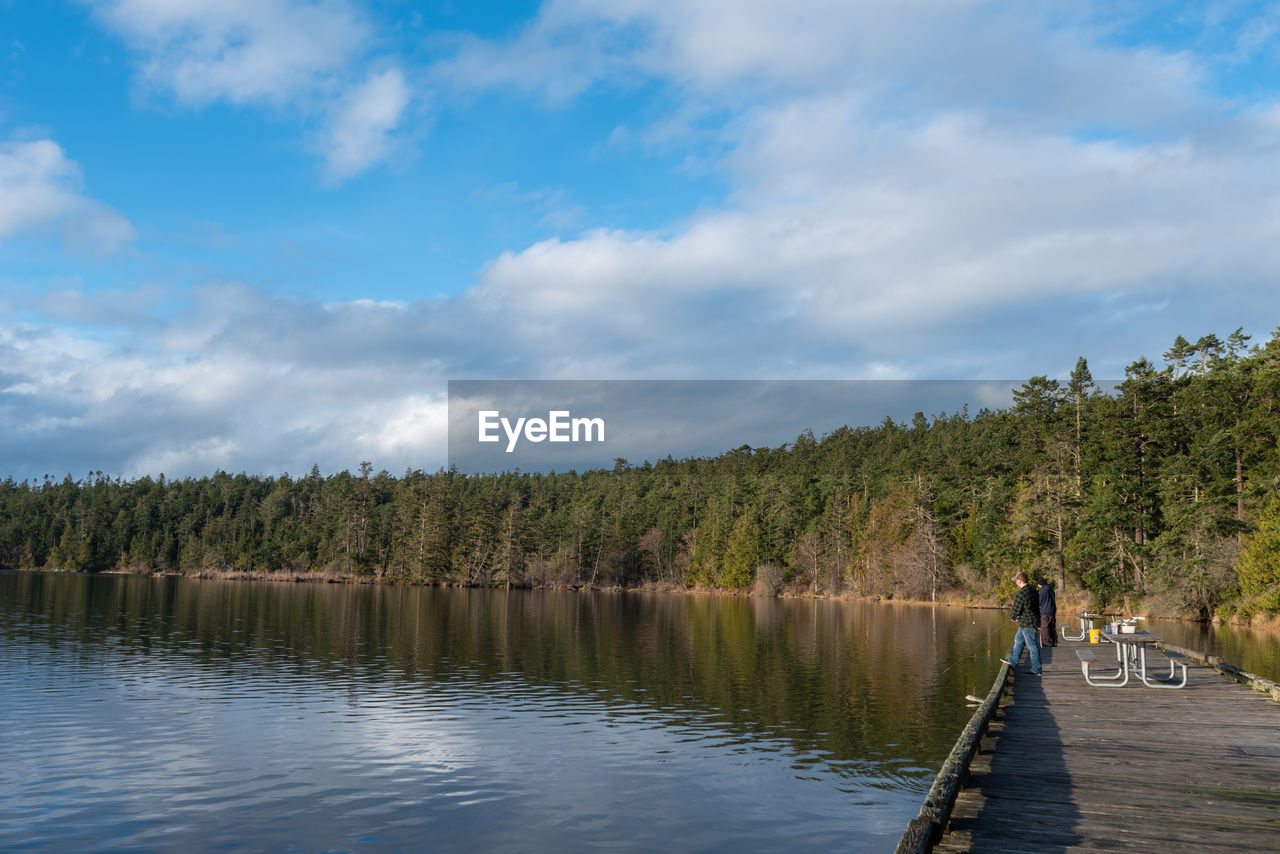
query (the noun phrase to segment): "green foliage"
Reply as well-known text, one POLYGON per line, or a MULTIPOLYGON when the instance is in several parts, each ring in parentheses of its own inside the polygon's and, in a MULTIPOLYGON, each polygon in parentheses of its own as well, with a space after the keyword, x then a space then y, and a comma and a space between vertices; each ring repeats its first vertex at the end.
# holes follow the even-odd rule
POLYGON ((1245 606, 1269 610, 1280 610, 1280 498, 1274 498, 1267 505, 1259 517, 1256 530, 1246 541, 1246 545, 1237 565, 1237 569, 1245 606))
POLYGON ((721 586, 731 588, 740 588, 754 583, 756 567, 759 561, 760 551, 760 531, 753 514, 749 509, 734 524, 729 536, 723 563, 723 571, 719 580, 721 586))

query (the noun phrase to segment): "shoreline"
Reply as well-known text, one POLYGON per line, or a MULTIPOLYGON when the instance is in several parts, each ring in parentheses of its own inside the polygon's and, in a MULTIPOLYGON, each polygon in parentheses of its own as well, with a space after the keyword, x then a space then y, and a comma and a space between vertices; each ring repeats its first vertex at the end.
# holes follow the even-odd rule
MULTIPOLYGON (((201 570, 194 572, 153 572, 116 569, 91 572, 36 568, 0 567, 0 572, 96 576, 127 576, 156 578, 183 578, 196 580, 265 582, 286 584, 305 583, 456 588, 460 589, 568 591, 622 593, 660 593, 699 596, 755 598, 802 599, 855 602, 875 602, 923 607, 968 608, 979 610, 1004 610, 1009 604, 950 595, 934 601, 847 593, 832 594, 785 590, 775 593, 758 593, 753 588, 733 589, 684 586, 672 583, 647 583, 630 587, 586 583, 557 585, 553 584, 491 585, 358 575, 328 571, 304 572, 283 571, 259 572, 240 570, 201 570)), ((1181 615, 1155 614, 1138 610, 1131 615, 1196 624, 1280 631, 1280 615, 1255 616, 1252 621, 1230 621, 1217 618, 1203 620, 1181 615)), ((1064 596, 1060 614, 1096 607, 1064 596)))

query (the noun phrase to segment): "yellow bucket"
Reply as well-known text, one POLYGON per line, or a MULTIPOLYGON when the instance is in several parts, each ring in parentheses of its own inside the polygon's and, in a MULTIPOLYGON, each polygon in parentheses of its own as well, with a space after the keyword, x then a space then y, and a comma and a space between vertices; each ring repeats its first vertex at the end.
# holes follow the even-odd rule
POLYGON ((1096 644, 1100 643, 1100 639, 1101 629, 1089 629, 1089 644, 1096 644))

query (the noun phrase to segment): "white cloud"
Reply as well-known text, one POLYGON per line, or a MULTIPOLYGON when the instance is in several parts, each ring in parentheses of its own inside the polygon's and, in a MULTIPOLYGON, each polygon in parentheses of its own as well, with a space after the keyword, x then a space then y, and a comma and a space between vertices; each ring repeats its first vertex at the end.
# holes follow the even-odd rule
POLYGON ((330 304, 282 299, 236 285, 201 288, 185 312, 141 322, 120 319, 118 329, 92 331, 51 319, 40 323, 0 321, 0 453, 7 474, 37 477, 49 468, 58 475, 100 469, 125 476, 202 474, 218 468, 256 472, 305 472, 316 462, 328 471, 354 467, 364 458, 398 472, 408 466, 432 468, 445 463, 444 364, 451 340, 432 333, 454 321, 436 316, 432 306, 366 302, 330 304))
POLYGON ((670 326, 663 318, 705 298, 734 294, 763 315, 751 319, 761 323, 795 320, 824 335, 868 336, 880 330, 941 326, 985 310, 1194 281, 1219 294, 1227 281, 1248 292, 1280 274, 1280 264, 1268 249, 1280 236, 1274 217, 1259 214, 1280 208, 1280 177, 1267 167, 1280 153, 1280 143, 1242 132, 1230 146, 1193 141, 1144 145, 1079 140, 988 125, 967 116, 943 116, 920 127, 868 124, 854 106, 822 103, 762 113, 729 163, 739 185, 735 209, 698 214, 669 236, 597 230, 574 240, 552 240, 500 256, 483 273, 475 298, 484 306, 517 308, 533 333, 606 324, 623 333, 670 326))
POLYGON ((60 232, 65 242, 75 248, 93 251, 114 251, 134 237, 133 226, 121 214, 82 194, 83 179, 78 165, 67 157, 59 145, 48 139, 0 141, 0 240, 21 233, 52 228, 60 232))
POLYGON ((246 470, 239 463, 244 457, 243 450, 233 440, 223 437, 207 437, 187 441, 171 439, 160 441, 140 450, 137 456, 128 461, 123 476, 130 477, 155 476, 166 474, 171 478, 187 474, 199 476, 211 474, 218 470, 238 472, 246 470))
POLYGON ((1208 103, 1197 87, 1204 70, 1189 53, 1152 48, 1124 49, 1105 45, 1109 22, 1087 2, 1016 5, 947 0, 872 0, 855 4, 836 0, 803 0, 782 4, 766 0, 619 0, 615 2, 551 0, 519 35, 506 43, 466 37, 456 41, 456 55, 436 65, 436 74, 460 89, 511 87, 540 91, 550 100, 562 101, 600 83, 614 84, 650 77, 671 82, 713 112, 727 107, 752 108, 759 100, 834 91, 858 94, 892 115, 938 107, 1002 110, 1023 120, 1049 115, 1054 121, 1083 120, 1166 127, 1208 103))
POLYGON ((370 76, 366 81, 346 94, 327 130, 322 146, 326 162, 326 174, 331 181, 341 181, 360 173, 387 157, 392 148, 391 134, 395 131, 410 100, 411 94, 403 72, 393 68, 370 76))
POLYGON ((447 433, 447 401, 438 392, 434 394, 420 393, 409 393, 399 400, 374 402, 359 408, 355 419, 358 431, 354 437, 356 443, 370 452, 369 459, 410 462, 417 459, 417 466, 427 467, 439 462, 440 441, 447 433), (363 430, 358 426, 363 421, 363 430))
POLYGON ((169 294, 157 285, 146 284, 131 290, 107 290, 88 292, 84 291, 82 277, 76 276, 68 280, 53 282, 31 301, 31 306, 50 319, 103 327, 122 327, 134 329, 147 325, 149 321, 158 311, 169 294))
MULTIPOLYGON (((718 163, 732 190, 725 204, 654 232, 597 230, 504 253, 486 267, 473 297, 483 310, 518 314, 511 333, 525 342, 577 333, 577 341, 609 340, 617 357, 582 354, 591 365, 627 364, 656 328, 701 359, 694 328, 736 322, 756 353, 762 328, 822 351, 844 339, 896 355, 908 330, 949 330, 990 313, 1026 312, 1044 304, 1176 291, 1250 302, 1280 270, 1273 253, 1280 182, 1271 166, 1280 150, 1273 101, 1246 105, 1213 93, 1212 57, 1113 37, 1118 24, 1105 7, 1074 3, 1015 5, 975 2, 759 2, 623 0, 601 4, 563 0, 546 4, 535 21, 509 42, 465 41, 439 72, 459 86, 540 88, 553 100, 639 73, 668 82, 680 95, 678 109, 689 140, 702 119, 717 124, 729 150, 718 163)), ((1163 297, 1138 302, 1175 308, 1182 303, 1163 297)), ((621 128, 614 138, 654 138, 621 128)))
POLYGON ((412 94, 404 73, 397 68, 368 73, 368 54, 374 43, 374 29, 363 12, 344 0, 89 0, 105 25, 121 36, 140 57, 140 80, 149 90, 171 94, 180 103, 197 108, 219 101, 251 106, 269 106, 307 121, 320 120, 324 127, 318 147, 328 181, 339 182, 355 177, 386 158, 392 150, 390 135, 399 125, 412 94))
POLYGON ((564 103, 601 80, 626 73, 635 36, 626 25, 626 21, 612 20, 592 3, 551 1, 544 4, 537 15, 511 43, 497 43, 465 34, 452 37, 453 56, 439 61, 433 66, 433 75, 450 88, 463 92, 502 87, 538 92, 550 103, 564 103))
POLYGON ((290 0, 89 0, 102 20, 145 57, 142 67, 143 79, 153 87, 170 91, 182 102, 197 105, 225 99, 233 103, 282 102, 326 85, 327 79, 339 74, 364 48, 372 33, 362 16, 343 0, 312 2, 290 0))

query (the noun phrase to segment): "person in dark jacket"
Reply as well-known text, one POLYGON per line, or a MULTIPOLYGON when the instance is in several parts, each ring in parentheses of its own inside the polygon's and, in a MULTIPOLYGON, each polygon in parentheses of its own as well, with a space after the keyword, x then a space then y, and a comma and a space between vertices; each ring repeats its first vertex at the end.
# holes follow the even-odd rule
POLYGON ((1012 667, 1016 666, 1021 657, 1022 649, 1026 647, 1030 657, 1030 670, 1026 671, 1029 675, 1041 676, 1042 668, 1037 636, 1040 623, 1039 603, 1036 591, 1029 583, 1025 572, 1018 572, 1014 579, 1018 589, 1013 601, 1011 620, 1017 623, 1018 627, 1011 652, 1007 658, 1001 659, 1012 667))
POLYGON ((1050 586, 1046 578, 1042 577, 1036 581, 1038 588, 1038 602, 1040 617, 1040 646, 1056 647, 1058 643, 1058 637, 1056 623, 1056 598, 1054 589, 1050 586))

